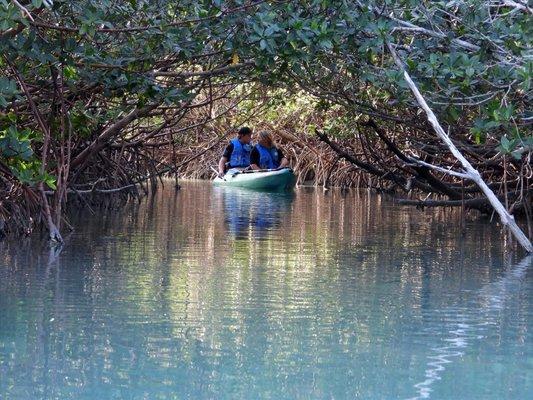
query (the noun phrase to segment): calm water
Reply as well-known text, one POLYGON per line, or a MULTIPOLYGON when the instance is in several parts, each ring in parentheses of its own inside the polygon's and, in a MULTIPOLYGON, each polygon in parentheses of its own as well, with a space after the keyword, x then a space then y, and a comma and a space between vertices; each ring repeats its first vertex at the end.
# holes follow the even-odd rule
POLYGON ((467 222, 467 235, 461 237, 457 214, 441 210, 420 211, 396 206, 386 199, 366 193, 323 193, 305 189, 283 196, 211 188, 207 183, 188 183, 178 194, 164 189, 153 198, 101 215, 83 213, 73 217, 77 228, 58 257, 49 253, 45 245, 33 239, 0 244, 0 399, 480 399, 524 399, 533 397, 533 272, 531 260, 504 259, 499 234, 489 222, 467 222))

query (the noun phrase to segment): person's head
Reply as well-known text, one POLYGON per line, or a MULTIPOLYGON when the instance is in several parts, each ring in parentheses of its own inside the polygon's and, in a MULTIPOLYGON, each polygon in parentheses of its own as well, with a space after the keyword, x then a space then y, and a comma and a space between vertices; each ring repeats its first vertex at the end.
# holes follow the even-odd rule
POLYGON ((270 132, 264 131, 260 131, 259 134, 258 143, 260 144, 264 147, 269 148, 273 146, 274 144, 273 138, 270 132))
POLYGON ((241 127, 238 132, 238 138, 240 142, 244 144, 248 144, 251 142, 252 138, 252 129, 248 127, 241 127))

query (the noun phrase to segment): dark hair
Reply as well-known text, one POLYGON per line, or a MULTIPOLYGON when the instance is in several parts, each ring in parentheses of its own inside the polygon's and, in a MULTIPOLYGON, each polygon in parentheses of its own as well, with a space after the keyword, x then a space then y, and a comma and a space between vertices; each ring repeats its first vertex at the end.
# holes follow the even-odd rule
POLYGON ((251 135, 252 133, 252 132, 251 128, 247 127, 241 127, 238 132, 238 135, 239 137, 247 135, 251 135))

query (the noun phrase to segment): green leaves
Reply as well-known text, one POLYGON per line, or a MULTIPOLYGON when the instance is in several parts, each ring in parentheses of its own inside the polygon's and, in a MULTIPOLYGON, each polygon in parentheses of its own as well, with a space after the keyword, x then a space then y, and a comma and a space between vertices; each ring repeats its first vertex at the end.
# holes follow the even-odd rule
MULTIPOLYGON (((31 144, 39 139, 39 135, 30 129, 18 130, 15 125, 9 125, 7 128, 0 131, 0 160, 7 165, 13 174, 21 183, 33 185, 39 182, 45 182, 50 188, 55 189, 55 177, 47 173, 41 173, 41 162, 36 158, 31 144)), ((9 115, 7 120, 13 119, 9 115)))
POLYGON ((64 73, 65 78, 69 79, 73 79, 77 78, 77 71, 75 67, 71 66, 65 66, 63 70, 63 75, 64 73))
POLYGON ((517 142, 517 140, 515 139, 511 141, 505 136, 504 135, 501 139, 500 147, 503 152, 510 153, 514 148, 517 142))
MULTIPOLYGON (((483 143, 488 134, 498 135, 498 131, 501 135, 506 133, 509 134, 518 135, 513 119, 516 109, 515 104, 503 105, 498 100, 493 100, 486 105, 480 116, 475 120, 473 125, 470 130, 471 134, 474 136, 474 140, 479 144, 483 143)), ((508 144, 510 143, 504 135, 502 138, 502 149, 508 149, 508 144)))
POLYGON ((5 107, 8 105, 8 101, 10 101, 19 94, 18 86, 16 82, 5 77, 0 77, 0 107, 5 107))
POLYGON ((523 67, 519 68, 517 72, 517 76, 520 82, 520 86, 521 90, 525 91, 529 91, 531 88, 531 81, 533 78, 533 61, 527 61, 523 67))
POLYGON ((49 187, 51 188, 49 189, 55 190, 57 189, 56 182, 56 177, 53 176, 45 172, 44 174, 39 177, 39 181, 40 180, 49 187))
POLYGON ((33 155, 33 151, 31 147, 31 142, 30 138, 33 134, 33 132, 29 130, 18 131, 15 126, 11 125, 6 129, 0 132, 0 153, 3 157, 10 158, 18 158, 27 162, 33 155))
MULTIPOLYGON (((470 134, 476 144, 506 136, 514 140, 513 126, 527 115, 533 71, 533 62, 523 55, 530 46, 531 29, 527 18, 520 13, 498 13, 487 0, 479 0, 474 7, 464 2, 368 1, 363 4, 338 0, 291 1, 287 2, 161 1, 156 2, 131 0, 125 2, 80 0, 73 2, 55 2, 52 12, 45 10, 38 17, 45 23, 67 27, 62 31, 29 25, 14 37, 0 39, 0 49, 19 70, 33 90, 48 89, 47 95, 38 97, 38 108, 47 114, 58 105, 53 103, 55 87, 49 71, 62 69, 68 101, 68 116, 76 139, 85 139, 133 106, 156 102, 176 106, 193 95, 190 86, 202 82, 204 71, 252 61, 254 65, 244 69, 230 69, 209 78, 214 87, 252 81, 280 87, 299 84, 327 94, 329 99, 341 98, 347 92, 361 110, 385 111, 399 118, 414 116, 415 110, 409 89, 390 56, 386 44, 392 42, 436 112, 454 128, 470 134), (456 44, 461 41, 471 43, 470 47, 456 44), (299 79, 290 80, 287 71, 299 79), (491 9, 491 24, 486 22, 491 9)), ((18 27, 24 18, 11 1, 0 0, 0 30, 18 27)), ((21 99, 17 83, 8 75, 0 79, 0 107, 7 108, 13 100, 21 99)), ((51 5, 49 0, 25 1, 30 10, 51 5)), ((30 127, 35 121, 25 120, 30 127)))
POLYGON ((510 155, 519 161, 524 153, 533 151, 533 137, 529 136, 530 137, 522 138, 518 137, 513 139, 509 139, 505 136, 502 136, 498 150, 503 154, 510 155))
POLYGON ((37 9, 42 7, 43 6, 48 7, 46 8, 51 8, 53 4, 53 0, 31 0, 33 7, 37 9))
POLYGON ((511 105, 505 106, 501 106, 492 110, 492 116, 494 121, 497 122, 503 121, 505 122, 510 121, 514 111, 514 107, 511 103, 511 105))
POLYGON ((8 2, 4 0, 0 2, 0 31, 6 31, 17 26, 18 22, 23 18, 18 9, 12 2, 8 2))

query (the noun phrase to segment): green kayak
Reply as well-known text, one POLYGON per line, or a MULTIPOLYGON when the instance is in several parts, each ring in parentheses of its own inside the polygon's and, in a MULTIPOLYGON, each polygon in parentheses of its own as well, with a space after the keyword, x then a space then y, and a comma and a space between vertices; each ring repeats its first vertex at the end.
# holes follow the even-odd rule
POLYGON ((293 188, 296 182, 296 178, 293 172, 289 167, 275 170, 243 171, 233 169, 228 171, 223 178, 218 177, 214 179, 213 183, 218 186, 237 187, 259 190, 276 191, 287 190, 293 188))

